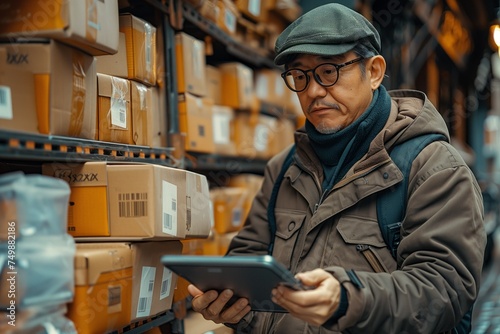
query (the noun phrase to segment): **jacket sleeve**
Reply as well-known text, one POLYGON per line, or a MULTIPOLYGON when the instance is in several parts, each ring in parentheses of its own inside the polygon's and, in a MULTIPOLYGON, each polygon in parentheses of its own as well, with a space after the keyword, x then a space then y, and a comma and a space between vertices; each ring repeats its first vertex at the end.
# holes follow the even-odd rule
POLYGON ((469 309, 477 297, 479 286, 486 240, 486 236, 483 224, 483 208, 481 191, 472 173, 455 150, 450 145, 442 143, 433 143, 434 149, 424 149, 414 162, 410 178, 408 206, 402 228, 402 239, 398 249, 398 270, 391 273, 377 273, 356 271, 354 276, 343 268, 337 267, 325 268, 330 272, 342 283, 347 290, 349 302, 347 313, 331 329, 354 333, 374 332, 379 333, 439 333, 451 330, 469 309))

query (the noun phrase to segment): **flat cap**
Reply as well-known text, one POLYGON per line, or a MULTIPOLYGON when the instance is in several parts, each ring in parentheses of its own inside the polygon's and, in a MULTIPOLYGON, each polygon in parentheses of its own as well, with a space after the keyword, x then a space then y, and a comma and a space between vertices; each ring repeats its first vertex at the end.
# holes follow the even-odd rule
POLYGON ((274 62, 277 66, 285 64, 290 56, 296 54, 307 54, 327 56, 339 55, 352 50, 357 43, 362 43, 380 55, 381 49, 380 36, 375 28, 365 17, 353 10, 347 7, 337 3, 331 3, 314 8, 307 12, 289 25, 280 35, 277 40, 275 46, 275 57, 274 62))

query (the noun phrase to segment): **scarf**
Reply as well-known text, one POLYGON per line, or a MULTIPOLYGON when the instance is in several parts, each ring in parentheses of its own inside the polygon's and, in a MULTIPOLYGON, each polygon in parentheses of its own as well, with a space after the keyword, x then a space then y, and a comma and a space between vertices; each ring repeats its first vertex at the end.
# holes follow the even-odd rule
POLYGON ((366 111, 356 120, 345 128, 335 133, 329 134, 325 134, 318 132, 314 126, 308 121, 306 121, 305 128, 309 138, 311 146, 321 162, 323 166, 325 177, 322 185, 324 190, 329 189, 341 179, 354 163, 367 153, 370 143, 383 128, 389 116, 391 105, 391 99, 384 86, 381 85, 374 93, 372 101, 366 111))

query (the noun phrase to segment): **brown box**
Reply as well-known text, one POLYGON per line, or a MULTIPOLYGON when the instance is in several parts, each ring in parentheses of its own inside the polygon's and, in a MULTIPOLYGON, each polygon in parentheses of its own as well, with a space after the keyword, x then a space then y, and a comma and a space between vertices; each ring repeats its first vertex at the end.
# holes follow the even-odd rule
POLYGON ((237 109, 251 109, 255 95, 254 91, 253 70, 249 67, 241 63, 235 62, 225 63, 218 66, 221 71, 222 79, 222 91, 223 91, 221 104, 237 109))
POLYGON ((222 75, 220 71, 217 67, 210 65, 206 65, 206 84, 207 92, 206 96, 213 99, 215 105, 220 105, 222 100, 222 75))
POLYGON ((132 322, 136 320, 153 316, 170 309, 173 301, 174 291, 177 281, 177 275, 165 267, 160 261, 162 256, 168 254, 182 254, 182 243, 179 241, 158 241, 156 242, 136 242, 130 244, 134 266, 133 277, 132 299, 131 320, 132 322))
POLYGON ((120 32, 126 33, 125 34, 128 74, 127 78, 140 81, 145 84, 152 85, 156 85, 156 27, 141 19, 130 14, 124 14, 119 17, 120 32))
POLYGON ((213 203, 214 211, 214 228, 216 232, 220 234, 237 231, 241 228, 246 218, 246 209, 245 205, 247 201, 248 193, 248 189, 241 187, 221 187, 217 188, 210 189, 210 196, 213 203))
POLYGON ((97 73, 98 99, 98 117, 99 121, 98 126, 99 133, 98 140, 103 141, 114 142, 128 144, 133 144, 132 135, 132 122, 130 96, 130 85, 129 80, 104 74, 97 73))
POLYGON ((204 96, 207 94, 206 81, 206 74, 205 43, 185 33, 177 33, 175 38, 176 48, 177 73, 178 93, 190 93, 199 96, 204 96))
POLYGON ((152 116, 149 120, 148 128, 152 130, 147 132, 151 138, 147 141, 150 142, 152 147, 168 147, 167 133, 168 135, 167 110, 168 106, 167 105, 166 91, 161 87, 151 87, 152 93, 153 109, 152 116))
POLYGON ((255 74, 255 92, 256 96, 259 100, 267 102, 275 105, 281 107, 285 107, 285 104, 288 103, 290 90, 286 86, 280 74, 280 71, 273 69, 258 69, 255 74))
POLYGON ((71 45, 92 55, 113 54, 117 52, 118 46, 118 13, 117 0, 95 1, 67 0, 22 1, 16 0, 3 0, 2 5, 2 20, 0 20, 0 36, 12 39, 20 37, 37 37, 52 38, 71 45))
POLYGON ((216 24, 219 28, 230 36, 234 36, 236 34, 237 22, 238 18, 240 14, 235 4, 230 0, 218 0, 217 3, 218 13, 217 17, 216 24))
POLYGON ((77 244, 75 258, 75 295, 72 303, 68 304, 68 311, 67 316, 75 325, 77 331, 82 334, 103 333, 120 329, 129 324, 131 315, 133 264, 132 259, 132 252, 128 245, 121 243, 113 244, 77 244))
POLYGON ((2 84, 11 87, 14 117, 10 119, 0 119, 0 128, 9 128, 17 130, 33 132, 35 128, 33 123, 37 122, 38 133, 97 139, 95 106, 96 96, 95 63, 94 58, 78 50, 54 41, 49 41, 45 43, 22 43, 0 44, 0 59, 5 61, 1 64, 2 84), (18 113, 22 113, 27 121, 24 127, 22 123, 18 113), (22 86, 26 87, 25 95, 21 97, 19 90, 22 86), (22 98, 33 101, 20 102, 22 98), (33 107, 34 104, 35 109, 19 109, 33 107), (26 74, 31 72, 31 77, 26 74), (31 94, 33 88, 34 95, 31 94))
POLYGON ((70 184, 71 190, 68 220, 68 233, 76 237, 104 237, 131 238, 156 240, 177 239, 186 237, 186 225, 190 222, 192 231, 187 231, 200 237, 208 229, 204 226, 211 223, 208 215, 210 211, 209 206, 208 184, 204 175, 196 174, 193 187, 191 177, 185 175, 193 173, 180 169, 151 164, 88 162, 83 164, 43 164, 42 169, 43 174, 64 179, 70 184), (191 203, 187 203, 187 197, 191 197, 191 203))
POLYGON ((215 147, 213 136, 212 113, 212 106, 213 104, 211 99, 197 97, 188 93, 179 95, 179 121, 180 131, 186 134, 186 143, 185 147, 187 151, 192 151, 208 153, 214 153, 215 147))
POLYGON ((186 220, 186 238, 206 238, 209 234, 214 221, 213 212, 210 200, 209 189, 207 178, 200 174, 189 171, 186 171, 186 220))
POLYGON ((265 7, 264 0, 234 0, 239 11, 249 18, 253 20, 258 22, 265 21, 267 12, 267 8, 265 7))
POLYGON ((241 156, 252 158, 259 158, 266 159, 271 157, 273 150, 273 141, 280 135, 275 131, 276 127, 276 118, 274 117, 244 112, 237 112, 235 119, 235 139, 237 154, 241 156))
POLYGON ((102 73, 123 78, 128 78, 127 54, 126 43, 126 38, 125 33, 119 31, 119 39, 118 50, 115 54, 111 55, 102 55, 96 57, 96 68, 98 73, 102 73))

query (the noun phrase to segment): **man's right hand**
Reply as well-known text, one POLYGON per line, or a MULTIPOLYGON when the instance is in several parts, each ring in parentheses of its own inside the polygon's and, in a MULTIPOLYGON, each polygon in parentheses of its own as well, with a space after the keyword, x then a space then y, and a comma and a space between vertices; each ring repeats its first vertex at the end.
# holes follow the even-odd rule
POLYGON ((193 296, 192 303, 192 309, 197 312, 198 312, 207 320, 211 320, 216 323, 238 323, 251 309, 247 298, 239 298, 231 305, 226 305, 233 295, 233 291, 228 289, 224 290, 220 294, 214 290, 203 292, 193 285, 191 283, 188 287, 188 292, 193 296))

